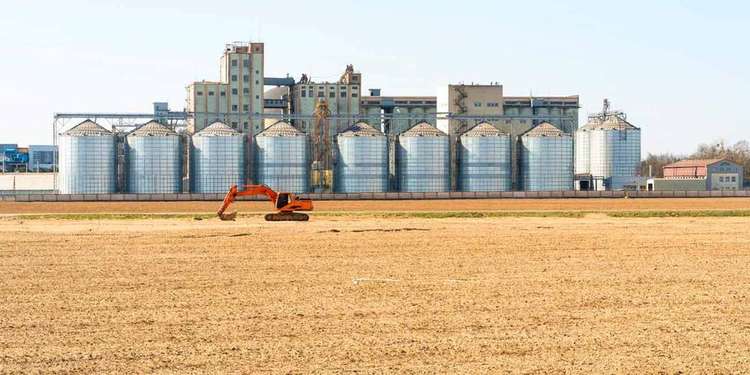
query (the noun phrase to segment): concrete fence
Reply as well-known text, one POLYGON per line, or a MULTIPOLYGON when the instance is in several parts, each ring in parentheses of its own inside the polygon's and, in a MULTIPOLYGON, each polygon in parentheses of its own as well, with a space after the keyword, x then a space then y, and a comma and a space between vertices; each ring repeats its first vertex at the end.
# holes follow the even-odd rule
MULTIPOLYGON (((735 191, 584 191, 526 192, 459 192, 413 193, 395 192, 383 193, 318 193, 300 194, 300 197, 313 199, 318 201, 327 200, 415 200, 438 199, 550 199, 573 198, 624 198, 626 195, 631 198, 703 198, 726 197, 750 197, 750 190, 739 190, 735 191)), ((26 194, 0 195, 0 201, 31 202, 71 202, 94 201, 221 201, 225 194, 191 193, 169 194, 116 194, 26 194)), ((261 201, 268 199, 264 196, 252 196, 248 197, 239 197, 238 200, 261 201)))

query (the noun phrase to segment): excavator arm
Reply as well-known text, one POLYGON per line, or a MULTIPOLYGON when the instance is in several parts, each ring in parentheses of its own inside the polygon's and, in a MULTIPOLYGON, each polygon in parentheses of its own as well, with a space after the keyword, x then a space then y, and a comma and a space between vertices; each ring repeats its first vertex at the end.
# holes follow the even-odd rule
POLYGON ((238 196, 266 195, 274 206, 277 211, 275 214, 266 214, 266 221, 306 221, 310 218, 305 214, 296 213, 293 211, 309 211, 313 210, 312 203, 309 199, 299 199, 294 194, 288 193, 278 193, 266 185, 246 185, 243 191, 239 191, 237 185, 233 185, 227 193, 217 214, 221 220, 228 221, 234 220, 237 216, 237 212, 225 213, 238 196))

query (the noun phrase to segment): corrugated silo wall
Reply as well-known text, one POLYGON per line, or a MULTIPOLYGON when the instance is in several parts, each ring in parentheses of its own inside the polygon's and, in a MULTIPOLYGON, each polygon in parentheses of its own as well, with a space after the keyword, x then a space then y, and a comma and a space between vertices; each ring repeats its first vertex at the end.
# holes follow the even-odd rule
POLYGON ((388 192, 388 155, 387 138, 383 136, 337 136, 338 154, 335 179, 337 192, 346 193, 369 192, 388 192))
POLYGON ((61 194, 81 194, 112 193, 116 191, 115 137, 110 135, 106 136, 72 136, 64 135, 59 137, 59 174, 58 189, 61 194))
POLYGON ((511 149, 510 138, 506 136, 474 137, 461 136, 459 146, 460 151, 458 179, 461 191, 472 192, 507 191, 511 190, 511 149))
POLYGON ((195 135, 192 139, 193 143, 192 154, 192 163, 191 167, 193 191, 197 193, 224 193, 233 185, 243 186, 244 180, 244 141, 242 135, 224 136, 205 136, 195 135))
POLYGON ((450 166, 449 143, 448 137, 414 136, 399 136, 398 156, 398 172, 399 192, 443 192, 450 191, 450 166))
POLYGON ((128 192, 135 193, 176 193, 181 192, 182 165, 181 160, 180 138, 176 135, 164 136, 131 136, 126 137, 127 146, 128 166, 128 192))
POLYGON ((521 137, 521 145, 520 170, 522 178, 522 186, 525 191, 564 191, 573 189, 573 142, 572 137, 521 137))
POLYGON ((301 136, 282 137, 278 136, 268 137, 259 136, 255 138, 256 148, 256 161, 255 165, 256 171, 256 179, 259 184, 264 184, 277 191, 300 193, 310 192, 310 158, 307 137, 301 136))

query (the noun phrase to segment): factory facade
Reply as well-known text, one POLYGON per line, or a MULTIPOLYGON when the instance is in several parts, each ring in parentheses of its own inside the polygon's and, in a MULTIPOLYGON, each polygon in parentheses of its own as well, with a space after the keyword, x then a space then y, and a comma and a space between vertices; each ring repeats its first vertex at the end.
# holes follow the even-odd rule
MULTIPOLYGON (((349 64, 336 82, 318 82, 303 74, 301 79, 265 77, 263 43, 232 43, 223 48, 218 81, 195 81, 187 86, 186 111, 173 113, 164 102, 155 107, 154 120, 184 118, 187 131, 178 134, 180 142, 171 139, 174 135, 161 135, 171 155, 180 154, 172 170, 181 170, 181 184, 175 184, 174 172, 164 179, 170 191, 212 191, 226 184, 219 176, 229 175, 240 184, 284 180, 284 175, 303 176, 308 182, 289 184, 298 192, 356 192, 356 186, 377 186, 378 192, 519 191, 619 190, 633 188, 632 181, 639 181, 640 130, 626 121, 623 113, 608 112, 607 108, 582 129, 578 129, 580 101, 578 95, 556 96, 506 96, 502 85, 453 84, 448 86, 448 113, 438 113, 436 96, 391 96, 371 87, 365 96, 364 75, 349 64)), ((61 133, 66 173, 71 174, 70 189, 98 191, 96 183, 86 181, 89 175, 108 176, 104 192, 130 190, 137 185, 123 183, 139 168, 125 168, 138 153, 129 154, 142 139, 112 128, 112 135, 95 126, 98 139, 89 139, 88 132, 61 133), (108 172, 89 174, 86 159, 74 159, 81 153, 72 151, 90 148, 110 154, 98 145, 103 142, 111 146, 118 164, 100 166, 108 172), (108 179, 113 172, 115 184, 108 179)), ((148 155, 139 160, 162 160, 159 156, 148 155)))

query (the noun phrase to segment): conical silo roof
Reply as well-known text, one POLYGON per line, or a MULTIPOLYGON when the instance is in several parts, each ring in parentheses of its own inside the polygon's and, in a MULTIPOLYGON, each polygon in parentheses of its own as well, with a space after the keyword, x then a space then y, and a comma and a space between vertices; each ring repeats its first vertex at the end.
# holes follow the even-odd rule
POLYGON ((582 128, 585 130, 637 130, 638 128, 628 122, 623 118, 619 116, 615 115, 610 115, 603 119, 593 119, 582 128))
POLYGON ((401 136, 412 137, 443 137, 448 136, 437 128, 426 122, 420 122, 411 128, 402 133, 401 136))
POLYGON ((290 124, 286 122, 282 121, 278 121, 257 135, 259 137, 287 137, 304 136, 305 134, 290 124))
POLYGON ((238 132, 227 125, 221 122, 217 121, 196 133, 195 135, 202 136, 231 136, 239 134, 238 132))
POLYGON ((130 133, 129 136, 175 136, 178 134, 169 128, 156 121, 150 121, 130 133))
POLYGON ((347 129, 341 132, 338 136, 346 137, 369 136, 383 136, 383 133, 368 124, 364 122, 357 122, 347 129))
POLYGON ((113 133, 98 124, 92 121, 87 119, 74 127, 63 133, 63 135, 70 136, 111 136, 113 133))
POLYGON ((524 137, 560 137, 571 136, 565 133, 550 123, 548 122, 543 122, 523 134, 524 137))
POLYGON ((486 122, 482 122, 468 130, 469 131, 464 132, 462 136, 469 137, 482 137, 503 136, 508 134, 498 129, 494 126, 486 122))

